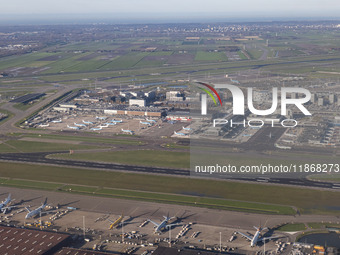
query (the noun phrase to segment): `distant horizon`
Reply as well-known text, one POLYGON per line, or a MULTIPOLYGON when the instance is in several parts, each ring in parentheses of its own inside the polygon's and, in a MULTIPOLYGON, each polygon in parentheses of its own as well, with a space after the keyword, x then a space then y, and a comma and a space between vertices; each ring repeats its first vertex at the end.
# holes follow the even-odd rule
POLYGON ((241 22, 283 20, 316 20, 340 19, 340 7, 339 0, 282 0, 278 1, 268 0, 241 0, 237 1, 227 0, 211 0, 207 1, 193 0, 123 0, 61 0, 57 1, 47 0, 12 0, 2 3, 0 11, 0 24, 10 24, 30 23, 41 24, 46 23, 51 24, 51 22, 72 24, 77 23, 99 23, 101 22, 134 24, 139 23, 186 23, 190 22, 194 23, 213 22, 241 22))
POLYGON ((0 25, 52 25, 93 24, 97 23, 110 24, 161 24, 170 23, 174 24, 179 23, 226 23, 267 22, 292 22, 331 21, 340 21, 340 15, 328 16, 323 16, 313 15, 309 16, 293 15, 287 16, 245 15, 239 14, 227 15, 220 13, 198 13, 190 15, 183 13, 177 13, 176 18, 170 13, 166 13, 155 15, 151 13, 138 14, 126 13, 113 14, 109 13, 93 14, 95 13, 81 14, 77 13, 71 14, 57 14, 39 15, 40 14, 20 14, 12 15, 6 14, 0 16, 0 25))

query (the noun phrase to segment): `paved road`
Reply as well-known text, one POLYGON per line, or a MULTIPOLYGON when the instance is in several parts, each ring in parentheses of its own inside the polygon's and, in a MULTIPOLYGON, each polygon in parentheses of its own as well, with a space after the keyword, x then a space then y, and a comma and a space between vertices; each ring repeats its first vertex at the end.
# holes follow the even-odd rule
MULTIPOLYGON (((15 108, 14 105, 17 103, 13 103, 9 102, 1 106, 2 109, 7 110, 13 113, 16 116, 14 116, 2 124, 0 129, 0 133, 2 134, 6 134, 12 132, 22 132, 23 130, 15 126, 15 123, 29 116, 36 111, 42 107, 46 105, 64 94, 72 90, 74 88, 64 88, 66 89, 62 89, 53 95, 40 102, 35 105, 24 111, 15 108)), ((28 132, 27 130, 24 132, 28 132)))

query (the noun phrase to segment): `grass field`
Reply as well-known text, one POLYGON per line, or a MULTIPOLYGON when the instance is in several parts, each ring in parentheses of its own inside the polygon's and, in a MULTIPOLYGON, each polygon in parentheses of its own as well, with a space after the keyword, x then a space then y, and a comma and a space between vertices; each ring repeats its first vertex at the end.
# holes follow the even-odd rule
POLYGON ((140 141, 129 139, 110 138, 96 137, 75 136, 62 135, 42 134, 24 134, 16 133, 12 135, 23 137, 30 137, 40 139, 51 139, 60 140, 75 141, 91 143, 114 144, 118 144, 137 145, 144 145, 145 143, 140 141))
MULTIPOLYGON (((193 59, 188 61, 182 61, 181 58, 172 63, 168 62, 169 66, 159 66, 159 62, 148 61, 152 66, 144 66, 140 64, 146 56, 157 57, 157 54, 166 54, 163 52, 154 52, 150 53, 142 52, 128 52, 119 56, 115 56, 110 59, 100 58, 94 58, 84 61, 80 61, 83 55, 85 58, 90 53, 84 54, 71 54, 56 60, 45 66, 50 68, 44 71, 43 75, 40 74, 40 79, 50 82, 67 82, 71 80, 75 83, 77 79, 83 84, 81 81, 84 77, 90 79, 105 77, 111 77, 125 75, 128 77, 119 79, 119 82, 129 82, 131 79, 130 75, 155 73, 164 72, 169 73, 167 77, 175 76, 175 72, 186 72, 204 70, 219 70, 223 73, 226 69, 231 68, 234 70, 241 70, 245 64, 245 61, 239 61, 225 62, 226 57, 224 52, 207 52, 202 50, 202 55, 197 58, 202 59, 193 63, 193 59), (217 63, 223 59, 224 62, 217 63), (119 73, 113 70, 119 70, 119 73), (133 70, 126 70, 129 69, 133 68, 133 70), (208 53, 208 57, 205 53, 208 53), (209 59, 215 59, 210 61, 209 59), (220 54, 224 55, 221 57, 220 54)), ((266 65, 266 70, 280 70, 288 68, 293 69, 295 72, 299 70, 304 70, 304 66, 299 63, 299 68, 295 68, 292 64, 285 65, 276 61, 278 60, 258 61, 253 60, 246 63, 246 68, 256 67, 258 65, 266 65), (267 65, 268 64, 276 64, 273 66, 267 65)), ((31 61, 40 62, 44 54, 38 52, 37 55, 11 57, 8 65, 12 67, 19 67, 31 61)), ((320 59, 326 59, 334 57, 332 56, 306 56, 302 56, 299 58, 290 58, 289 61, 312 61, 320 59)), ((66 54, 58 52, 59 53, 49 53, 44 55, 52 57, 66 54)), ((310 71, 312 67, 308 64, 306 71, 310 71)), ((173 55, 162 55, 165 57, 173 57, 173 55)), ((0 63, 0 71, 1 69, 1 61, 0 63)))
POLYGON ((262 56, 263 52, 262 50, 258 49, 250 49, 252 50, 248 50, 247 52, 249 56, 253 59, 258 59, 262 56))
POLYGON ((316 175, 308 176, 309 179, 316 180, 325 181, 336 182, 340 182, 340 173, 336 173, 332 174, 320 174, 316 175))
POLYGON ((277 229, 277 230, 285 232, 291 232, 302 231, 307 229, 305 225, 306 224, 301 223, 298 223, 294 224, 287 224, 282 226, 277 229))
POLYGON ((199 51, 196 53, 195 60, 196 61, 228 61, 228 59, 225 53, 223 52, 213 52, 199 51))
POLYGON ((89 153, 63 154, 59 154, 55 157, 66 159, 70 159, 96 161, 112 162, 124 164, 138 165, 151 166, 158 166, 178 168, 190 168, 190 154, 187 152, 158 151, 150 150, 134 150, 132 151, 119 151, 111 152, 89 153))
POLYGON ((36 100, 33 102, 25 104, 23 103, 18 103, 12 106, 19 110, 24 111, 25 111, 37 104, 45 99, 45 97, 42 97, 40 98, 37 100, 36 100))
POLYGON ((79 145, 69 144, 55 143, 43 142, 25 141, 15 140, 11 140, 4 143, 0 144, 0 152, 4 153, 19 152, 39 152, 58 151, 79 150, 93 149, 102 148, 102 147, 86 145, 79 145))
POLYGON ((1 105, 0 108, 0 113, 7 114, 7 117, 4 118, 0 120, 0 124, 4 123, 5 122, 10 119, 10 118, 14 116, 13 113, 10 112, 6 110, 1 109, 1 105))
POLYGON ((168 144, 163 144, 162 147, 166 148, 181 149, 190 149, 190 148, 189 146, 179 145, 175 143, 166 143, 168 144))
MULTIPOLYGON (((108 189, 123 190, 129 190, 135 192, 139 192, 166 193, 170 195, 196 197, 206 207, 212 202, 216 205, 224 200, 230 200, 247 202, 251 200, 252 205, 256 203, 277 205, 284 206, 294 206, 299 209, 300 213, 307 214, 315 213, 324 214, 338 214, 337 210, 331 207, 339 202, 340 193, 331 191, 268 185, 241 183, 226 181, 185 178, 151 175, 135 174, 118 172, 102 171, 73 168, 49 166, 20 164, 0 163, 0 176, 3 178, 9 178, 25 180, 31 180, 33 179, 37 182, 49 182, 97 187, 108 189), (209 198, 217 201, 204 200, 209 198), (317 205, 314 201, 318 201, 317 205)), ((239 204, 233 205, 236 207, 243 207, 239 204)), ((266 208, 260 206, 262 210, 266 208)), ((177 204, 182 201, 176 201, 177 204)))
POLYGON ((266 214, 280 214, 291 215, 296 212, 291 207, 275 205, 256 203, 240 201, 235 201, 222 199, 206 198, 191 196, 178 195, 162 193, 147 192, 143 192, 131 190, 127 190, 107 188, 89 186, 71 185, 65 185, 61 183, 40 182, 27 180, 7 179, 2 178, 0 181, 1 185, 24 188, 43 189, 43 190, 58 191, 81 194, 102 196, 136 200, 141 201, 146 201, 173 204, 180 204, 201 207, 226 210, 261 213, 266 214))
POLYGON ((340 224, 326 223, 319 223, 321 222, 317 223, 313 222, 312 223, 308 223, 308 226, 313 229, 317 229, 332 228, 340 228, 340 224))
POLYGON ((29 180, 24 180, 2 179, 0 182, 3 185, 14 187, 27 188, 39 189, 48 190, 55 190, 62 185, 60 184, 51 183, 45 182, 40 182, 29 180))

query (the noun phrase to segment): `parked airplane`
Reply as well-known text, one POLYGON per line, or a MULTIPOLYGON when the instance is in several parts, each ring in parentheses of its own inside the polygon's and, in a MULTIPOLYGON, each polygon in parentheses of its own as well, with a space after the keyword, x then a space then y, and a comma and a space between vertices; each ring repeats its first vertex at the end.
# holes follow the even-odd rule
POLYGON ((104 125, 100 125, 97 127, 101 128, 105 128, 109 126, 110 125, 106 124, 104 125))
POLYGON ((174 224, 167 224, 168 222, 169 221, 175 217, 162 216, 164 217, 164 220, 159 224, 158 224, 154 222, 149 219, 148 221, 149 221, 155 225, 155 233, 161 233, 162 230, 166 228, 171 228, 173 226, 179 225, 178 223, 174 224))
POLYGON ((39 127, 48 127, 49 125, 49 123, 45 124, 40 124, 39 127))
POLYGON ((183 136, 188 136, 188 134, 186 134, 179 132, 174 131, 175 136, 176 135, 183 136))
POLYGON ((67 125, 68 128, 70 129, 79 130, 79 127, 76 127, 67 125))
POLYGON ((102 130, 102 127, 98 127, 96 128, 92 128, 89 130, 96 131, 102 130))
POLYGON ((104 124, 109 126, 112 125, 110 126, 115 125, 118 123, 106 123, 104 124))
POLYGON ((86 127, 86 125, 84 124, 79 124, 74 122, 74 125, 77 126, 86 127))
POLYGON ((256 246, 258 242, 262 242, 268 240, 276 238, 280 238, 276 236, 272 237, 265 238, 261 237, 260 236, 261 231, 268 229, 266 228, 256 227, 254 226, 255 230, 256 228, 256 232, 253 236, 247 235, 241 232, 236 232, 240 234, 250 241, 250 246, 252 247, 256 246))
POLYGON ((150 122, 146 122, 140 121, 140 124, 147 125, 152 125, 150 122))
POLYGON ((93 122, 87 121, 82 120, 83 123, 86 124, 93 124, 93 122))
POLYGON ((120 120, 116 120, 115 119, 111 120, 111 122, 118 123, 122 123, 124 121, 120 120))
POLYGON ((26 216, 25 215, 25 219, 28 219, 34 217, 39 214, 40 214, 42 210, 46 207, 47 203, 47 198, 46 198, 43 204, 39 207, 31 211, 32 210, 29 210, 26 206, 25 208, 28 212, 26 216))
POLYGON ((11 199, 11 195, 10 193, 5 201, 4 201, 0 204, 0 208, 1 212, 6 213, 6 211, 10 208, 6 206, 12 201, 11 199))
POLYGON ((187 131, 193 130, 191 128, 183 127, 183 130, 189 130, 187 131))
POLYGON ((108 118, 106 117, 100 117, 96 116, 96 119, 102 120, 106 120, 108 118))
POLYGON ((241 83, 237 80, 235 80, 231 79, 231 82, 238 84, 239 84, 241 83))
POLYGON ((110 230, 114 228, 114 227, 118 227, 121 223, 124 217, 123 213, 119 218, 114 221, 111 221, 109 218, 108 220, 111 224, 109 228, 110 230))
POLYGON ((134 132, 130 130, 127 130, 121 129, 122 132, 131 134, 132 136, 134 132))
POLYGON ((54 120, 50 122, 54 123, 61 123, 62 121, 60 118, 59 120, 54 120))
POLYGON ((151 122, 157 123, 156 122, 158 121, 150 119, 146 119, 146 121, 151 122))

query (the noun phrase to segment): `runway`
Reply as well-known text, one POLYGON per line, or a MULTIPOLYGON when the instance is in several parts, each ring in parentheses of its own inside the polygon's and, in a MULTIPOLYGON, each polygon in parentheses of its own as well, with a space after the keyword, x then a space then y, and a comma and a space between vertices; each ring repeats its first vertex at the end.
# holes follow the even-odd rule
MULTIPOLYGON (((190 176, 190 170, 159 167, 143 166, 130 165, 111 163, 70 160, 47 158, 46 156, 55 153, 51 152, 46 152, 44 153, 14 153, 0 154, 0 161, 14 162, 19 163, 42 164, 51 165, 73 167, 107 171, 117 171, 146 174, 152 174, 176 176, 190 176)), ((234 177, 223 175, 213 175, 214 179, 218 178, 219 179, 233 180, 266 184, 273 184, 290 185, 303 187, 327 189, 340 190, 340 185, 335 183, 316 181, 312 181, 302 177, 298 178, 268 177, 270 176, 256 177, 239 177, 241 176, 234 177)), ((58 153, 68 153, 68 151, 63 152, 56 152, 58 153)), ((192 175, 192 177, 197 177, 197 175, 192 175)), ((204 177, 208 179, 212 177, 204 177)))

